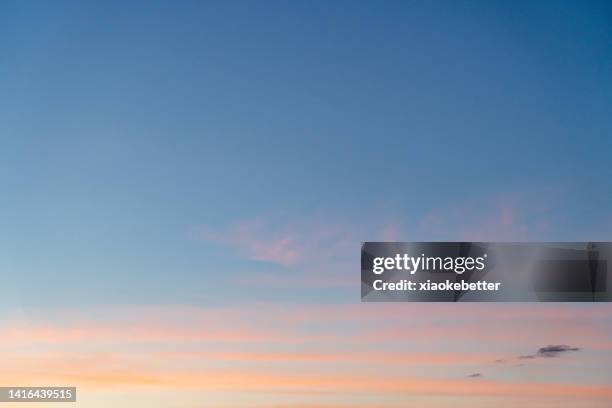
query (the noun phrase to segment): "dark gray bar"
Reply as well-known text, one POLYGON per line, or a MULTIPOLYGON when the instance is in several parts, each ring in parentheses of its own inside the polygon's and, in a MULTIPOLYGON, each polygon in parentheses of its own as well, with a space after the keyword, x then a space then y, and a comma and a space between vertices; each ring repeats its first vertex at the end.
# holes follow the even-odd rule
POLYGON ((76 387, 0 387, 0 402, 76 402, 76 387))
POLYGON ((361 251, 361 293, 363 302, 573 302, 612 302, 612 290, 609 284, 607 265, 612 265, 612 242, 516 243, 457 242, 364 242, 361 251))

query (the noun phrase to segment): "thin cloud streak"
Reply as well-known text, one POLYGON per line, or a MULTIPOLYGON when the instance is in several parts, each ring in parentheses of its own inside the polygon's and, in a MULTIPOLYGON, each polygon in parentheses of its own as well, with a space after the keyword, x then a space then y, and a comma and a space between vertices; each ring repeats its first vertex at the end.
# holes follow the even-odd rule
POLYGON ((341 375, 324 374, 302 375, 285 373, 281 374, 223 370, 192 372, 176 372, 166 369, 140 371, 136 370, 106 370, 94 367, 66 366, 63 371, 56 368, 53 372, 33 372, 19 375, 0 373, 0 382, 16 381, 27 384, 52 378, 56 381, 64 382, 92 388, 102 388, 131 389, 137 386, 146 387, 208 391, 253 392, 264 392, 272 395, 298 392, 313 395, 325 393, 344 394, 362 394, 444 396, 458 396, 481 397, 487 396, 506 397, 515 396, 585 398, 594 400, 612 398, 612 385, 584 385, 543 382, 522 383, 485 380, 473 381, 473 379, 461 380, 427 379, 415 377, 392 376, 365 376, 345 373, 341 375))

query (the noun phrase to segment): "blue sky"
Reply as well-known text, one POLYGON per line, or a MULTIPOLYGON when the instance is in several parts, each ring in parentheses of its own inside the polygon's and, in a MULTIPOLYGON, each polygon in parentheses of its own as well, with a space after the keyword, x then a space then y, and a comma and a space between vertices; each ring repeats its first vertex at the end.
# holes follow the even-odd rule
MULTIPOLYGON (((163 3, 3 2, 0 6, 0 86, 3 96, 0 100, 0 183, 2 187, 0 265, 7 287, 4 304, 129 302, 194 302, 215 283, 244 270, 283 272, 281 264, 253 262, 234 240, 202 238, 202 230, 225 234, 237 223, 263 220, 253 233, 265 241, 287 232, 311 236, 310 227, 291 225, 338 223, 355 242, 380 238, 384 229, 394 224, 397 240, 452 239, 461 237, 468 223, 483 224, 482 239, 607 239, 612 228, 610 178, 612 84, 611 7, 604 2, 302 2, 163 3), (519 226, 511 231, 489 226, 500 202, 519 226), (437 230, 422 221, 435 217, 437 230)), ((320 265, 319 272, 345 267, 355 253, 346 252, 343 264, 320 265)), ((233 289, 219 296, 240 297, 245 289, 233 289)), ((327 292, 309 292, 307 297, 328 298, 327 292)), ((293 245, 310 240, 300 236, 293 245)))
POLYGON ((359 250, 361 241, 489 240, 494 241, 610 240, 612 228, 612 5, 602 1, 486 1, 44 2, 0 1, 0 360, 0 384, 11 385, 70 384, 78 387, 81 407, 115 407, 338 408, 460 407, 607 408, 612 397, 612 329, 610 304, 411 304, 375 304, 359 302, 359 250), (565 350, 545 359, 538 352, 550 346, 565 350))

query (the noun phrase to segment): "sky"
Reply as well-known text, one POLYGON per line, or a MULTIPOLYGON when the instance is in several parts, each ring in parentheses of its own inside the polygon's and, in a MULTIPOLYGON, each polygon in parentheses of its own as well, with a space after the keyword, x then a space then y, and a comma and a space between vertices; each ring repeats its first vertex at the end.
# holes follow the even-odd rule
POLYGON ((612 228, 612 112, 612 6, 606 1, 406 1, 126 2, 0 2, 0 345, 2 385, 78 385, 80 406, 323 408, 460 407, 604 407, 612 395, 612 309, 605 304, 386 305, 359 303, 359 243, 378 240, 609 241, 612 228), (552 344, 571 348, 546 357, 537 351, 552 344))

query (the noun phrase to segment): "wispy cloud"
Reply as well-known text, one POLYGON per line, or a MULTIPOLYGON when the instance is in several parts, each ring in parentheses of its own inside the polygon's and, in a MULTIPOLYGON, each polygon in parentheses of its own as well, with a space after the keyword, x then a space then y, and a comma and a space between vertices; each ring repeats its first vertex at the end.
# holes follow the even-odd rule
POLYGON ((535 354, 526 355, 522 355, 517 358, 522 359, 532 359, 544 357, 545 358, 552 358, 557 357, 563 354, 570 352, 580 351, 580 348, 562 344, 563 345, 549 345, 539 348, 535 354))
POLYGON ((262 218, 236 221, 223 230, 214 231, 209 229, 204 229, 200 232, 202 238, 209 241, 231 246, 237 248, 243 255, 252 260, 275 263, 286 266, 292 265, 301 260, 304 254, 304 247, 299 235, 290 229, 276 230, 271 230, 262 218))
POLYGON ((393 223, 383 223, 379 226, 366 227, 336 220, 332 217, 312 216, 304 219, 289 221, 282 223, 267 217, 261 217, 237 220, 224 227, 216 229, 202 228, 198 237, 208 242, 224 245, 235 251, 238 256, 250 260, 283 266, 283 271, 274 271, 240 272, 233 278, 237 283, 250 286, 320 288, 359 287, 359 280, 354 278, 353 271, 359 268, 359 245, 364 240, 392 240, 398 238, 399 226, 393 223))
POLYGON ((477 200, 470 200, 436 207, 423 216, 418 229, 431 235, 431 239, 448 240, 493 241, 522 241, 531 240, 544 235, 549 224, 546 213, 543 209, 548 207, 547 200, 540 195, 517 192, 512 192, 490 197, 483 197, 477 200))
POLYGON ((361 241, 394 241, 398 240, 417 241, 437 240, 512 241, 531 240, 543 235, 549 224, 545 209, 551 205, 542 194, 511 192, 490 197, 462 201, 450 204, 442 203, 423 214, 391 215, 383 223, 378 215, 374 214, 369 222, 355 223, 342 216, 315 216, 297 217, 283 222, 271 217, 262 216, 236 220, 228 225, 214 229, 206 227, 200 229, 199 237, 206 241, 227 246, 236 250, 239 255, 251 260, 277 264, 285 267, 312 266, 334 269, 340 261, 346 267, 356 256, 356 249, 361 241))

